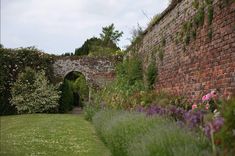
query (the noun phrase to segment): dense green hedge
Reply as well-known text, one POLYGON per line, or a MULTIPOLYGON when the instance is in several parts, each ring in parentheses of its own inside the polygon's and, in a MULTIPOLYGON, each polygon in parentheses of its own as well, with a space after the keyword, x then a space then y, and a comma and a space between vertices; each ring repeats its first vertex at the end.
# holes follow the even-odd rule
POLYGON ((72 82, 66 79, 65 79, 62 85, 61 86, 60 91, 61 89, 61 97, 59 102, 60 104, 59 108, 59 112, 63 113, 72 110, 72 109, 74 105, 74 96, 72 86, 73 88, 72 83, 72 82))
POLYGON ((44 70, 46 73, 47 78, 51 81, 52 79, 53 81, 53 70, 52 65, 54 61, 53 56, 46 54, 39 50, 33 47, 32 47, 27 48, 11 49, 0 48, 0 114, 11 114, 16 113, 16 111, 15 107, 10 105, 11 94, 10 92, 12 84, 16 81, 18 74, 18 73, 22 72, 25 68, 26 67, 30 67, 35 70, 37 71, 44 70))

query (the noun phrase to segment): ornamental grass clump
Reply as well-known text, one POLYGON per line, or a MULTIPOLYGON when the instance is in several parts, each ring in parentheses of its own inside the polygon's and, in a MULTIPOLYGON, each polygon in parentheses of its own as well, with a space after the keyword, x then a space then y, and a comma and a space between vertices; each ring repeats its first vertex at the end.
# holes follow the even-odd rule
POLYGON ((166 156, 177 155, 181 156, 196 155, 207 155, 211 152, 208 149, 208 141, 202 136, 196 133, 189 132, 188 129, 180 127, 177 123, 172 120, 168 119, 164 117, 156 116, 147 116, 146 114, 138 112, 117 111, 109 110, 104 110, 97 113, 93 118, 93 122, 95 126, 97 132, 102 139, 110 150, 114 156, 141 156, 162 155, 166 156))
POLYGON ((98 133, 109 149, 110 149, 114 156, 121 156, 119 155, 125 156, 128 154, 127 153, 129 145, 133 143, 132 141, 136 136, 145 134, 151 127, 153 127, 156 122, 161 122, 161 120, 157 121, 156 119, 146 117, 145 114, 139 113, 133 113, 122 111, 112 111, 108 110, 110 111, 100 111, 102 112, 96 114, 93 119, 93 122, 98 133))
POLYGON ((128 155, 131 156, 186 156, 195 156, 210 155, 210 151, 208 149, 208 141, 203 137, 189 132, 185 129, 181 128, 175 123, 166 120, 164 124, 157 124, 148 132, 139 137, 137 137, 133 140, 133 144, 131 144, 128 148, 128 155))
POLYGON ((112 110, 102 110, 95 114, 95 115, 92 119, 92 121, 97 133, 100 137, 102 140, 102 141, 106 142, 105 138, 103 136, 103 132, 106 131, 106 130, 108 126, 108 122, 117 115, 123 113, 121 112, 120 112, 112 110))

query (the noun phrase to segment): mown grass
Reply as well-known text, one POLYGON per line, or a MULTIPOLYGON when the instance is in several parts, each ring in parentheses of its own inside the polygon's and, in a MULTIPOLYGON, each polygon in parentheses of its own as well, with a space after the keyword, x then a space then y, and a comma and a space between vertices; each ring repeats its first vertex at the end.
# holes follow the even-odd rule
POLYGON ((96 155, 105 156, 110 155, 109 151, 102 142, 97 137, 94 129, 90 123, 84 120, 83 116, 64 114, 63 115, 57 114, 53 114, 49 115, 45 114, 37 114, 35 115, 24 115, 10 116, 0 117, 1 125, 0 155, 4 156, 25 155, 32 155, 63 156, 67 155, 72 156, 74 155, 79 156, 92 156, 96 155))

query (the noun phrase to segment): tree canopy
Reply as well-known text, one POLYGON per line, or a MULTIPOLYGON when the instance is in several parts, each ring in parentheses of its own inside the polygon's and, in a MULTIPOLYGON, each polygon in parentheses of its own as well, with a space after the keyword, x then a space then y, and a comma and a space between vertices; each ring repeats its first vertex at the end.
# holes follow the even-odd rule
POLYGON ((100 38, 94 37, 91 38, 86 40, 83 45, 79 48, 75 49, 75 55, 82 56, 82 55, 101 56, 112 55, 116 53, 116 51, 119 51, 120 49, 117 45, 117 43, 120 39, 123 33, 124 32, 120 32, 117 30, 115 30, 114 24, 112 24, 108 26, 102 28, 102 33, 100 34, 100 38))
POLYGON ((104 45, 109 46, 113 44, 117 44, 118 41, 120 41, 121 36, 122 38, 123 32, 119 32, 118 30, 115 30, 115 27, 113 23, 110 25, 102 28, 102 33, 100 35, 101 40, 102 40, 104 45))

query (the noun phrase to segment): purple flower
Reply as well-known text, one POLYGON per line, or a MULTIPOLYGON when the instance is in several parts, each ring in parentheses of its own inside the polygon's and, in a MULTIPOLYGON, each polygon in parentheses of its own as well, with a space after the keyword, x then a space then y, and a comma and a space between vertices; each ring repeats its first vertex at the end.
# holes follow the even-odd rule
POLYGON ((203 112, 199 110, 200 111, 193 111, 191 110, 187 112, 184 114, 184 119, 186 123, 189 127, 189 128, 193 129, 192 128, 200 127, 198 126, 201 125, 203 121, 203 117, 204 113, 203 112))
POLYGON ((213 124, 213 130, 214 132, 218 132, 222 127, 224 123, 224 119, 222 117, 218 117, 213 121, 212 126, 213 124))
POLYGON ((140 106, 136 108, 136 111, 139 112, 145 112, 145 108, 141 106, 140 106))
POLYGON ((207 124, 206 125, 204 128, 204 132, 207 137, 209 138, 211 137, 211 133, 215 133, 220 131, 220 130, 224 124, 224 119, 222 117, 218 117, 216 118, 211 122, 207 124))

